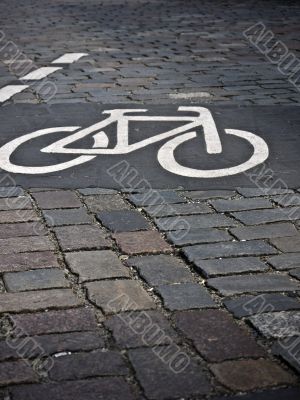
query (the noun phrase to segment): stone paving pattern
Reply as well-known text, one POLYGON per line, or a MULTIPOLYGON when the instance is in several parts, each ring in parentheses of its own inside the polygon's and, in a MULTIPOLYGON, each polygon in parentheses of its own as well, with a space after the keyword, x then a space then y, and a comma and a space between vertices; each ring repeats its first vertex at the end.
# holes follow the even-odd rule
MULTIPOLYGON (((42 188, 0 187, 0 399, 7 400, 172 400, 226 400, 298 400, 300 396, 299 380, 300 282, 300 190, 296 187, 286 191, 271 189, 266 193, 257 188, 239 188, 235 190, 179 191, 159 191, 150 196, 144 193, 87 187, 74 190, 54 190, 42 188), (165 361, 176 347, 191 360, 183 371, 175 373, 165 361), (44 361, 54 360, 52 368, 36 370, 33 364, 42 351, 44 361), (148 321, 164 336, 139 333, 148 321), (5 340, 11 327, 13 335, 9 343, 5 340), (111 302, 118 296, 130 300, 111 302)), ((0 23, 7 40, 11 41, 38 67, 47 66, 57 57, 67 52, 85 52, 90 55, 49 76, 47 80, 56 85, 57 93, 48 103, 99 103, 106 104, 129 103, 163 104, 178 103, 256 105, 298 105, 300 92, 271 63, 245 40, 242 31, 261 20, 295 55, 299 57, 299 5, 297 1, 230 1, 92 0, 34 0, 28 1, 2 0, 0 4, 0 23)), ((43 103, 49 98, 34 83, 29 88, 2 104, 43 103)), ((0 85, 19 84, 21 62, 9 66, 1 52, 0 85)))
MULTIPOLYGON (((84 102, 108 104, 127 103, 153 103, 192 102, 253 105, 282 104, 299 104, 299 92, 279 71, 244 38, 243 31, 258 22, 263 21, 268 29, 273 31, 277 40, 282 40, 289 50, 299 57, 299 4, 296 0, 254 1, 215 0, 191 1, 132 0, 125 2, 121 0, 57 0, 53 2, 46 0, 36 0, 21 2, 17 0, 2 0, 0 6, 0 23, 8 41, 13 41, 24 55, 31 60, 36 67, 48 66, 56 58, 67 52, 84 52, 90 55, 50 75, 46 80, 57 85, 57 93, 48 103, 79 103, 84 102)), ((41 103, 48 99, 46 88, 42 89, 39 82, 34 84, 5 103, 41 103)), ((11 67, 7 64, 1 64, 1 86, 18 83, 22 68, 23 55, 11 67)))
MULTIPOLYGON (((72 190, 29 189, 1 187, 0 290, 1 333, 0 350, 0 383, 3 399, 163 399, 238 399, 240 392, 250 393, 246 399, 299 399, 299 371, 300 287, 299 222, 288 218, 291 207, 283 202, 286 195, 273 190, 271 195, 243 188, 232 191, 163 191, 131 193, 94 188, 72 190), (190 364, 180 372, 175 373, 161 356, 172 352, 173 345, 189 356, 190 364), (5 341, 6 325, 13 323, 15 340, 34 340, 35 347, 27 345, 22 353, 5 341), (53 359, 53 367, 39 375, 32 366, 40 348, 53 359), (189 221, 184 230, 174 230, 174 224, 169 222, 160 229, 161 220, 175 217, 189 221), (133 320, 140 329, 150 324, 163 333, 163 337, 149 331, 148 337, 132 327, 133 320), (261 213, 262 219, 256 225, 239 217, 243 213, 261 213), (49 211, 56 213, 56 218, 49 220, 49 211), (276 210, 276 222, 268 213, 276 210), (199 225, 198 218, 204 218, 207 223, 199 225), (77 219, 79 209, 85 220, 77 219), (15 217, 11 220, 6 217, 7 211, 15 217), (162 218, 162 205, 166 211, 162 218), (5 319, 9 314, 12 320, 5 319)), ((298 196, 298 191, 290 190, 288 195, 298 196)))

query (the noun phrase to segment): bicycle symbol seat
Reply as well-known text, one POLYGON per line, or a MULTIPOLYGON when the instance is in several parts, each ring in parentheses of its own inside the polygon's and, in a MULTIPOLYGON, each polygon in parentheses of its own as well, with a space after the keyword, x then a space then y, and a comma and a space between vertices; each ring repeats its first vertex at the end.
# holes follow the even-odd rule
POLYGON ((175 150, 182 144, 196 137, 196 128, 202 126, 207 154, 222 154, 222 146, 217 128, 211 113, 207 108, 186 106, 177 108, 179 112, 195 113, 195 116, 149 116, 145 115, 148 109, 116 109, 102 111, 109 116, 97 123, 83 129, 79 126, 72 126, 56 127, 38 130, 19 137, 3 145, 0 149, 0 168, 9 172, 25 174, 44 174, 64 170, 90 161, 99 155, 123 155, 133 152, 157 142, 164 141, 157 154, 157 160, 164 169, 172 173, 186 177, 203 178, 211 178, 222 177, 237 174, 248 170, 262 163, 268 158, 269 152, 266 142, 258 136, 247 131, 232 129, 225 129, 225 133, 244 139, 252 145, 253 151, 249 159, 236 166, 218 169, 195 169, 181 165, 175 158, 175 150), (23 166, 12 163, 11 158, 14 152, 23 144, 33 139, 59 132, 68 133, 65 137, 41 149, 42 153, 77 155, 73 160, 52 165, 36 166, 23 166), (139 122, 158 123, 164 121, 184 122, 183 125, 129 145, 129 125, 131 121, 139 122), (117 141, 114 148, 108 148, 109 138, 104 129, 113 123, 117 123, 117 141), (91 134, 93 138, 93 148, 86 148, 66 147, 91 134))

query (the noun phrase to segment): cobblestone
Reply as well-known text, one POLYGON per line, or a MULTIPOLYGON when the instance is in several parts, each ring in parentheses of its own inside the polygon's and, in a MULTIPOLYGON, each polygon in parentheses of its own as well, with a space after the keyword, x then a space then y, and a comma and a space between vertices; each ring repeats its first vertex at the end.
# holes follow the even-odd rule
POLYGON ((106 239, 106 236, 104 232, 100 230, 97 226, 93 225, 82 225, 78 226, 76 225, 72 226, 60 227, 55 228, 54 231, 60 246, 61 246, 62 250, 66 251, 86 249, 102 249, 111 247, 110 241, 106 239))
POLYGON ((183 197, 182 197, 174 191, 158 191, 150 190, 149 192, 141 193, 136 193, 128 197, 129 201, 133 203, 134 205, 139 206, 148 206, 161 205, 166 203, 169 204, 184 203, 185 201, 183 197))
POLYGON ((118 258, 112 251, 108 250, 103 250, 101 251, 86 251, 70 253, 66 254, 65 258, 68 265, 72 272, 79 275, 79 281, 81 282, 111 278, 124 277, 124 278, 129 277, 129 273, 125 266, 123 266, 121 262, 118 258))
POLYGON ((5 224, 1 224, 0 239, 2 239, 12 237, 19 237, 44 235, 47 234, 47 231, 41 223, 37 222, 32 223, 28 222, 30 223, 17 223, 5 224))
POLYGON ((262 239, 269 238, 275 238, 290 237, 296 235, 297 231, 295 227, 292 223, 276 223, 272 224, 252 226, 234 228, 229 231, 240 240, 262 239))
POLYGON ((30 399, 35 400, 39 399, 48 400, 61 400, 62 396, 66 400, 97 400, 102 397, 104 399, 117 400, 121 398, 124 400, 134 400, 136 399, 129 386, 124 379, 117 377, 101 377, 99 378, 93 378, 85 380, 70 381, 64 382, 29 385, 24 385, 16 386, 11 389, 13 395, 16 400, 30 399))
POLYGON ((84 197, 84 201, 87 206, 90 210, 91 211, 97 213, 101 211, 121 210, 125 209, 129 209, 129 205, 125 202, 121 196, 117 194, 112 195, 108 194, 102 194, 100 195, 92 195, 86 196, 84 197))
POLYGON ((57 358, 50 372, 50 377, 51 379, 60 381, 74 379, 81 379, 87 377, 118 375, 126 375, 128 372, 127 368, 119 353, 108 351, 95 350, 97 351, 86 353, 79 353, 67 355, 57 358))
POLYGON ((246 391, 278 385, 294 383, 295 381, 293 376, 274 363, 268 360, 241 360, 239 361, 227 361, 223 363, 214 365, 211 368, 213 372, 223 385, 236 391, 246 391))
POLYGON ((258 358, 264 356, 264 349, 258 346, 255 342, 254 338, 249 335, 246 330, 238 326, 230 316, 226 312, 219 310, 201 310, 199 311, 183 311, 176 314, 176 325, 194 344, 196 348, 202 356, 210 362, 220 362, 226 360, 235 359, 243 357, 249 357, 258 358))
POLYGON ((137 233, 135 232, 127 232, 117 233, 112 236, 116 241, 117 245, 120 247, 121 251, 129 255, 147 253, 157 253, 170 252, 171 248, 158 233, 154 231, 142 231, 137 233))
POLYGON ((198 308, 204 308, 217 307, 213 299, 209 293, 206 288, 196 283, 179 283, 181 284, 164 285, 158 286, 156 289, 159 293, 163 300, 165 307, 170 310, 182 310, 198 308))
POLYGON ((299 349, 299 334, 296 335, 298 336, 290 337, 278 340, 272 347, 272 352, 276 355, 281 357, 291 366, 299 373, 300 372, 299 357, 298 359, 299 349))
POLYGON ((76 208, 81 206, 81 202, 74 192, 70 191, 45 191, 41 192, 36 192, 32 195, 36 201, 41 209, 48 209, 69 208, 76 208))
POLYGON ((219 199, 229 199, 235 196, 237 194, 233 191, 227 190, 210 190, 208 191, 199 191, 183 192, 182 194, 188 198, 194 200, 200 200, 219 199))
POLYGON ((283 238, 284 237, 273 239, 269 241, 277 248, 283 252, 293 252, 296 250, 300 250, 300 234, 291 237, 283 238))
POLYGON ((6 187, 0 187, 0 197, 7 198, 5 197, 10 198, 14 197, 23 196, 25 195, 23 188, 16 186, 8 186, 6 187))
MULTIPOLYGON (((146 396, 150 399, 165 399, 169 397, 174 398, 178 398, 188 396, 206 394, 211 391, 211 386, 202 369, 194 360, 191 360, 188 366, 181 372, 176 373, 159 357, 151 349, 135 349, 129 351, 129 356, 139 380, 145 392, 146 396)), ((168 352, 168 347, 160 347, 160 353, 168 352)))
POLYGON ((21 210, 14 211, 16 210, 10 211, 0 211, 0 223, 9 223, 37 221, 39 219, 35 211, 30 209, 28 210, 21 210))
POLYGON ((247 198, 250 197, 256 197, 265 196, 270 195, 268 196, 277 195, 285 195, 291 193, 293 193, 293 190, 278 188, 272 188, 268 187, 262 188, 257 187, 259 188, 238 188, 237 191, 242 195, 247 198))
POLYGON ((294 220, 300 219, 300 207, 293 207, 286 209, 277 209, 279 208, 274 209, 258 210, 238 212, 232 214, 233 216, 243 223, 247 225, 254 225, 265 224, 275 222, 294 220))
MULTIPOLYGON (((5 175, 0 188, 0 314, 0 355, 0 398, 4 400, 161 400, 190 399, 299 400, 299 390, 295 375, 299 368, 298 314, 300 309, 299 294, 299 188, 289 182, 297 160, 297 148, 273 167, 278 141, 267 141, 271 148, 268 164, 243 176, 246 187, 235 187, 240 177, 193 181, 190 186, 180 183, 174 174, 164 173, 171 183, 167 190, 159 190, 161 176, 155 177, 152 191, 144 180, 127 178, 126 189, 111 190, 108 177, 106 187, 87 187, 98 173, 92 162, 83 166, 83 180, 75 167, 68 183, 81 188, 64 190, 63 173, 23 177, 33 188, 15 186, 13 175, 5 175), (5 343, 6 316, 14 323, 24 341, 33 338, 49 353, 55 353, 53 370, 40 377, 5 343), (174 351, 189 357, 191 363, 179 373, 172 370, 181 363, 176 358, 171 362, 174 351), (279 182, 274 174, 283 164, 286 182, 279 182), (50 188, 53 181, 62 189, 50 188), (146 336, 142 333, 147 326, 151 328, 146 336), (284 330, 285 325, 290 328, 289 337, 284 330), (60 283, 69 287, 54 289, 60 283)), ((102 105, 120 104, 145 109, 154 103, 159 111, 164 107, 184 105, 211 105, 218 128, 226 107, 239 109, 242 120, 247 109, 250 116, 243 128, 231 113, 222 127, 248 130, 267 138, 272 127, 284 114, 286 130, 295 129, 286 110, 299 103, 299 93, 286 76, 244 37, 243 31, 260 20, 275 34, 274 41, 282 42, 297 58, 299 6, 296 1, 248 2, 219 1, 216 5, 207 0, 173 1, 145 0, 81 1, 1 0, 0 19, 4 40, 0 33, 0 86, 20 83, 22 63, 6 59, 15 57, 14 43, 20 53, 34 61, 34 69, 47 66, 65 52, 83 52, 89 55, 50 75, 46 81, 57 89, 52 99, 38 89, 38 81, 3 104, 3 141, 9 135, 17 136, 24 133, 53 126, 77 125, 77 110, 82 108, 79 125, 86 128, 90 123, 89 107, 95 111, 102 105), (40 106, 47 108, 43 125, 31 130, 25 117, 35 107, 34 118, 38 122, 40 106), (16 106, 22 110, 12 130, 5 116, 16 106), (261 114, 269 118, 257 132, 261 114), (61 124, 59 109, 66 120, 61 124)), ((42 153, 35 165, 43 165, 44 157, 55 163, 55 155, 42 153)), ((149 134, 137 125, 132 127, 143 140, 149 134)), ((31 143, 16 154, 16 160, 23 160, 31 143)), ((146 176, 149 163, 148 153, 142 153, 146 176)), ((112 127, 104 131, 116 145, 112 127)), ((101 177, 105 177, 108 165, 104 156, 101 177)), ((235 160, 225 156, 223 165, 235 165, 235 160)), ((135 168, 135 159, 128 153, 128 161, 135 168)), ((187 165, 196 168, 192 158, 187 165)), ((36 139, 31 145, 40 146, 36 139)))
POLYGON ((225 200, 221 199, 212 201, 210 201, 210 203, 217 211, 222 212, 238 211, 256 209, 261 209, 272 208, 272 204, 268 199, 262 198, 245 198, 247 199, 225 200))
POLYGON ((28 335, 40 335, 54 333, 60 333, 78 331, 92 331, 97 329, 97 323, 92 309, 84 308, 71 308, 73 309, 53 310, 45 312, 41 312, 21 314, 14 315, 13 318, 14 324, 22 330, 28 335))
POLYGON ((295 336, 299 334, 300 326, 300 311, 286 311, 284 312, 274 312, 255 315, 249 318, 251 322, 255 327, 257 329, 266 337, 272 337, 279 338, 295 336))
POLYGON ((0 363, 0 386, 7 386, 11 384, 31 382, 37 382, 37 376, 30 366, 23 361, 10 361, 8 362, 4 362, 0 363))
POLYGON ((152 256, 148 256, 136 257, 129 258, 126 262, 128 265, 137 268, 142 278, 151 286, 156 286, 165 284, 176 283, 191 282, 193 279, 188 268, 178 259, 174 257, 166 255, 156 255, 152 256))
POLYGON ((130 280, 115 280, 113 281, 105 281, 91 282, 86 284, 89 298, 93 302, 106 313, 113 313, 130 310, 141 310, 154 308, 155 304, 151 298, 138 282, 130 280))
POLYGON ((58 265, 57 258, 53 252, 47 251, 40 252, 29 252, 10 254, 5 254, 1 255, 0 260, 0 273, 26 270, 32 269, 43 268, 57 267, 58 265))
POLYGON ((31 291, 19 293, 0 293, 0 312, 22 312, 40 310, 51 308, 64 308, 73 307, 81 304, 80 300, 76 298, 74 294, 71 289, 50 289, 52 290, 36 291, 31 291))
POLYGON ((191 262, 203 259, 220 258, 224 257, 239 256, 255 256, 272 254, 276 254, 277 250, 264 241, 252 240, 253 241, 239 242, 224 242, 205 244, 201 244, 193 246, 188 246, 183 248, 184 253, 191 262))
POLYGON ((0 254, 20 253, 24 252, 33 251, 31 252, 38 251, 43 251, 54 250, 54 245, 47 236, 25 236, 27 237, 16 238, 14 237, 6 239, 0 239, 0 254))
POLYGON ((238 318, 259 314, 266 313, 272 311, 281 311, 294 310, 300 309, 300 302, 294 297, 292 297, 278 293, 265 293, 255 296, 241 296, 237 298, 233 299, 228 299, 224 301, 226 308, 238 318))
POLYGON ((289 277, 284 275, 266 274, 260 274, 258 275, 240 275, 225 277, 212 278, 207 281, 208 285, 216 289, 224 295, 231 295, 243 293, 256 292, 273 292, 296 291, 300 289, 299 283, 290 279, 289 277))
POLYGON ((201 227, 196 229, 191 229, 187 231, 179 230, 172 231, 168 232, 166 236, 170 242, 177 246, 191 245, 196 244, 215 242, 222 242, 228 240, 228 241, 232 239, 232 236, 225 230, 210 228, 202 229, 201 227))
POLYGON ((105 212, 105 211, 98 213, 97 216, 103 226, 110 230, 114 232, 126 232, 144 230, 150 229, 150 226, 147 221, 138 211, 132 210, 115 210, 113 211, 105 212))
POLYGON ((167 204, 152 206, 144 207, 144 211, 152 217, 162 217, 178 215, 193 215, 211 213, 212 211, 207 204, 202 204, 179 203, 181 204, 167 204))
POLYGON ((64 225, 85 224, 92 223, 92 217, 88 214, 84 208, 75 208, 73 209, 51 210, 44 211, 43 213, 46 220, 48 226, 60 226, 64 225))
POLYGON ((275 269, 280 270, 291 269, 296 267, 300 267, 300 254, 298 253, 290 253, 288 254, 282 254, 272 257, 268 258, 268 263, 272 265, 275 269))
POLYGON ((228 275, 237 274, 245 272, 261 272, 266 271, 268 267, 258 258, 252 257, 239 257, 235 258, 222 259, 210 260, 194 260, 195 268, 198 272, 206 277, 214 277, 220 275, 228 275))
POLYGON ((2 211, 17 210, 29 210, 33 208, 32 203, 30 198, 25 196, 9 198, 1 198, 1 195, 0 197, 0 210, 2 211))
POLYGON ((117 343, 122 348, 132 348, 148 346, 163 345, 167 345, 170 343, 170 339, 174 342, 180 341, 180 339, 168 320, 162 313, 158 311, 149 310, 146 312, 141 312, 139 311, 135 312, 118 314, 111 317, 107 320, 105 324, 112 332, 113 336, 117 343))
POLYGON ((173 217, 158 218, 154 220, 159 229, 163 231, 170 231, 180 229, 186 229, 188 225, 188 227, 192 229, 201 228, 225 227, 229 227, 237 225, 236 221, 226 216, 218 214, 211 214, 206 215, 194 215, 182 217, 179 220, 177 216, 173 217), (184 224, 181 222, 184 221, 184 224))

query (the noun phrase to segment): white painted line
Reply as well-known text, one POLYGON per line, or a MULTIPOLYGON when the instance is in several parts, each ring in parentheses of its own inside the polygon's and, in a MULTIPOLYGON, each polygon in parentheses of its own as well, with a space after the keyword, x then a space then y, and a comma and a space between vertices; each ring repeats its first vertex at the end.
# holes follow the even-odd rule
POLYGON ((0 102, 3 102, 7 100, 13 96, 14 95, 21 92, 27 88, 28 88, 28 85, 8 85, 0 89, 0 102))
POLYGON ((38 69, 34 71, 33 71, 26 75, 20 78, 20 80, 39 80, 44 78, 58 70, 62 69, 62 67, 42 67, 38 69))
POLYGON ((191 93, 173 93, 169 94, 169 97, 175 99, 183 99, 198 98, 211 97, 211 94, 207 92, 195 92, 191 93))
POLYGON ((88 55, 87 53, 65 53, 65 54, 53 61, 52 60, 52 64, 70 64, 74 62, 79 60, 81 58, 88 55))

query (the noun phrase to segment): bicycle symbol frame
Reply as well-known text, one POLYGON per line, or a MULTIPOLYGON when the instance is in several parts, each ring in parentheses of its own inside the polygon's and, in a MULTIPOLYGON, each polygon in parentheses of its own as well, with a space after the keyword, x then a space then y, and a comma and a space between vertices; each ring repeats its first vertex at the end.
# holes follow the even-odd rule
POLYGON ((206 107, 194 107, 186 106, 177 108, 179 112, 195 113, 195 116, 159 116, 133 115, 147 112, 147 109, 116 109, 102 111, 109 116, 97 123, 83 129, 79 126, 56 127, 38 130, 19 137, 7 143, 0 148, 0 168, 9 172, 25 174, 44 174, 63 170, 83 164, 92 160, 99 155, 124 155, 161 141, 165 141, 157 152, 157 159, 160 165, 166 170, 177 175, 196 178, 213 178, 234 175, 248 170, 264 162, 269 156, 268 146, 262 138, 250 132, 233 129, 225 129, 226 134, 236 136, 246 140, 253 146, 253 152, 250 158, 244 162, 236 166, 218 169, 196 169, 183 166, 176 161, 174 153, 178 146, 196 137, 196 128, 202 126, 207 154, 222 154, 222 146, 219 134, 211 112, 206 107), (53 165, 39 166, 24 166, 13 164, 10 160, 13 153, 23 144, 33 139, 59 132, 66 132, 71 134, 41 149, 42 153, 59 154, 73 154, 78 156, 72 160, 53 165), (129 145, 129 121, 154 123, 165 122, 185 122, 182 126, 167 131, 129 145), (108 136, 103 129, 113 123, 117 123, 117 142, 115 148, 108 148, 109 142, 108 136), (94 143, 92 147, 87 149, 71 147, 66 147, 91 134, 93 135, 94 143))

